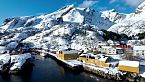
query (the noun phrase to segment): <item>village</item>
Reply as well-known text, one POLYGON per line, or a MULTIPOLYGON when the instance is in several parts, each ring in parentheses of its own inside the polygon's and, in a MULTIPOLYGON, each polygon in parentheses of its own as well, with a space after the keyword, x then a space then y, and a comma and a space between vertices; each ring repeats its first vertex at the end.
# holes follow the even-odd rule
POLYGON ((98 42, 98 48, 88 48, 85 50, 78 50, 67 48, 69 49, 63 50, 50 50, 49 54, 55 57, 56 59, 65 64, 69 67, 74 69, 79 70, 79 66, 83 66, 83 70, 84 70, 91 73, 96 74, 105 78, 110 79, 118 80, 137 81, 141 82, 141 78, 145 78, 145 73, 144 66, 145 68, 144 62, 145 62, 144 58, 145 50, 145 45, 143 45, 142 41, 138 40, 131 40, 127 42, 127 43, 123 41, 121 42, 114 42, 111 40, 109 40, 105 42, 101 41, 98 42))
MULTIPOLYGON (((98 47, 92 47, 84 49, 79 50, 75 49, 72 49, 70 46, 66 49, 57 49, 49 48, 51 49, 35 48, 24 49, 22 48, 19 50, 14 50, 10 51, 5 48, 4 46, 0 46, 0 54, 1 52, 0 59, 1 62, 0 67, 0 71, 3 72, 7 72, 13 74, 15 74, 19 72, 28 62, 33 56, 35 54, 39 55, 43 57, 50 57, 60 63, 61 63, 61 65, 65 66, 77 72, 80 71, 85 71, 99 76, 104 78, 116 80, 125 81, 136 81, 140 82, 144 81, 145 77, 145 69, 144 71, 145 63, 145 46, 142 40, 135 40, 121 41, 119 42, 115 41, 109 40, 107 41, 98 41, 97 46, 98 47)), ((14 49, 19 45, 14 43, 13 43, 8 46, 14 49)))

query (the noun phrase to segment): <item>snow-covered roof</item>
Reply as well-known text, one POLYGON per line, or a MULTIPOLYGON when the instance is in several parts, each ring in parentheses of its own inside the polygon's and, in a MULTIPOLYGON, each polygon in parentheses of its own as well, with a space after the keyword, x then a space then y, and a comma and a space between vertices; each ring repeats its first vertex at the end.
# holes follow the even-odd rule
POLYGON ((68 62, 66 63, 72 66, 82 65, 82 62, 81 62, 77 60, 65 60, 68 62))
POLYGON ((78 51, 76 50, 63 50, 61 51, 65 54, 78 54, 78 51))
POLYGON ((112 46, 102 46, 102 48, 112 48, 112 46))
POLYGON ((139 67, 139 61, 134 61, 122 60, 124 61, 119 61, 119 65, 127 66, 134 67, 139 67))
POLYGON ((79 56, 94 56, 92 57, 98 56, 93 54, 95 53, 84 53, 79 56))
POLYGON ((111 44, 115 43, 111 40, 106 41, 109 43, 113 43, 111 44))
POLYGON ((135 46, 134 45, 133 50, 145 50, 145 45, 141 46, 135 46))
POLYGON ((100 61, 104 61, 104 62, 110 57, 103 57, 99 58, 100 61))
POLYGON ((124 49, 122 48, 116 47, 116 49, 124 49))
POLYGON ((108 56, 114 59, 121 59, 121 56, 119 55, 105 55, 108 56))

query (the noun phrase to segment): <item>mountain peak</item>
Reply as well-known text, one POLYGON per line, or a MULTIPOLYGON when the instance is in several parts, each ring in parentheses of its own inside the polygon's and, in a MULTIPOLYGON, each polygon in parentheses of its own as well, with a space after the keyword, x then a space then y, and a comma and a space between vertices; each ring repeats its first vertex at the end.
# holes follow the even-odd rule
POLYGON ((74 8, 75 7, 74 4, 70 4, 72 5, 67 5, 59 9, 60 10, 62 10, 68 8, 74 8))
POLYGON ((145 0, 144 2, 140 4, 136 10, 136 14, 137 13, 145 12, 145 0))
POLYGON ((105 17, 103 18, 108 19, 111 21, 115 23, 118 23, 122 21, 126 16, 126 14, 123 14, 118 12, 114 9, 110 9, 112 10, 103 11, 101 17, 105 17))
POLYGON ((95 11, 95 10, 88 8, 82 8, 76 7, 72 4, 73 5, 68 5, 52 13, 39 16, 34 16, 20 17, 11 19, 10 17, 11 20, 7 20, 6 23, 2 24, 4 25, 0 27, 1 28, 5 30, 10 29, 16 29, 22 27, 24 28, 29 27, 37 28, 39 29, 44 27, 44 24, 44 22, 46 26, 45 27, 49 27, 50 28, 53 26, 63 24, 75 24, 73 23, 82 24, 95 25, 97 27, 101 29, 108 29, 111 25, 115 24, 114 23, 110 21, 107 18, 107 20, 102 17, 101 18, 101 13, 95 11))
POLYGON ((114 9, 112 9, 108 11, 112 12, 116 12, 116 10, 114 9))

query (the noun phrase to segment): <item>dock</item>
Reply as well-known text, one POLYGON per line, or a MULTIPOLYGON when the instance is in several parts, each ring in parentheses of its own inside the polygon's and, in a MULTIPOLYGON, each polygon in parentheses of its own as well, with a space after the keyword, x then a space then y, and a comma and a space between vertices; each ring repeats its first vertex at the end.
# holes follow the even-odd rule
POLYGON ((56 61, 58 61, 56 62, 64 66, 74 70, 77 71, 83 71, 83 67, 82 62, 75 60, 77 59, 73 60, 66 60, 58 59, 60 58, 56 57, 56 53, 52 51, 49 51, 37 49, 30 49, 34 51, 31 52, 40 53, 46 54, 46 57, 50 57, 56 61))
POLYGON ((56 57, 56 54, 54 53, 49 52, 48 55, 48 56, 52 58, 62 65, 74 70, 79 71, 83 70, 83 67, 82 62, 75 60, 62 60, 56 57))

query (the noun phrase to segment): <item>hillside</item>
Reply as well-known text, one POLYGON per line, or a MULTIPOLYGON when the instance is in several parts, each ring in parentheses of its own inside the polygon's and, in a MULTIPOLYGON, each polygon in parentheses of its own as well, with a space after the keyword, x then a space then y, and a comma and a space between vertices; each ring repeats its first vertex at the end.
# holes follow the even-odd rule
MULTIPOLYGON (((70 47, 76 49, 81 49, 91 47, 95 47, 97 43, 97 41, 102 40, 103 40, 102 35, 103 33, 100 31, 98 30, 103 29, 107 29, 114 24, 114 23, 109 20, 104 18, 105 17, 101 17, 101 13, 95 11, 95 10, 88 8, 82 8, 74 7, 74 5, 68 5, 54 12, 49 14, 45 14, 38 16, 29 16, 19 17, 9 18, 5 19, 5 20, 1 26, 0 29, 1 36, 0 45, 3 45, 9 47, 8 45, 12 43, 18 44, 22 43, 25 44, 25 47, 32 47, 39 48, 43 47, 48 48, 52 48, 59 49, 66 48, 70 47)), ((11 50, 14 47, 10 47, 11 50)))

